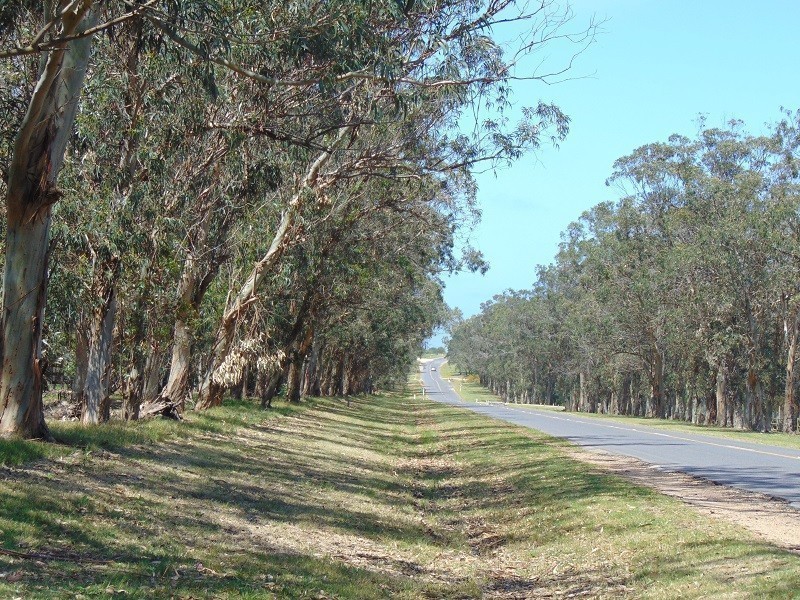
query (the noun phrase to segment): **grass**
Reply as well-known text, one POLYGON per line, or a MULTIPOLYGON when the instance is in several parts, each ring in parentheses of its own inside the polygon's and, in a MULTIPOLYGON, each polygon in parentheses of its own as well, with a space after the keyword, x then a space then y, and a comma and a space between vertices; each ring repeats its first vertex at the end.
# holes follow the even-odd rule
POLYGON ((450 380, 454 388, 465 401, 474 402, 496 402, 500 399, 487 389, 479 384, 477 380, 459 375, 448 361, 440 366, 440 375, 445 379, 450 380))
POLYGON ((800 588, 800 558, 755 540, 742 530, 700 516, 678 502, 570 460, 561 441, 464 411, 415 398, 409 393, 343 400, 318 400, 265 413, 246 401, 190 416, 184 424, 156 421, 107 429, 56 423, 52 429, 67 444, 0 445, 3 467, 0 471, 0 598, 421 598, 614 597, 651 598, 787 598, 800 588))
MULTIPOLYGON (((800 450, 800 435, 777 432, 766 434, 759 432, 741 430, 703 425, 697 425, 675 420, 589 413, 576 413, 587 417, 677 432, 699 434, 750 443, 782 447, 791 449, 800 450)), ((460 374, 448 363, 444 363, 440 369, 442 376, 449 379, 453 382, 456 389, 464 400, 482 402, 502 402, 502 399, 492 393, 474 378, 460 374)), ((563 410, 563 407, 555 406, 519 404, 517 408, 563 410)))
MULTIPOLYGON (((440 368, 441 376, 452 382, 455 389, 464 400, 472 402, 503 402, 501 399, 479 383, 479 380, 474 376, 465 376, 456 371, 449 363, 444 363, 440 368)), ((565 410, 560 406, 537 405, 519 405, 522 406, 529 406, 533 408, 560 411, 565 410)))
POLYGON ((703 425, 699 425, 668 419, 661 419, 627 416, 618 416, 586 413, 586 416, 627 423, 674 431, 706 435, 751 443, 764 444, 800 450, 800 437, 796 434, 789 434, 778 432, 764 433, 703 425))

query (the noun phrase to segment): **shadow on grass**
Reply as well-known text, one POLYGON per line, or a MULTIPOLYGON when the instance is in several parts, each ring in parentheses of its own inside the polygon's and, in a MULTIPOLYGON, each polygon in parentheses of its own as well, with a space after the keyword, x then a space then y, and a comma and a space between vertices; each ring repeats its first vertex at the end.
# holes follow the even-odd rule
POLYGON ((48 464, 35 459, 46 458, 48 445, 16 443, 16 465, 34 461, 32 467, 8 474, 14 485, 0 488, 0 528, 4 547, 31 556, 0 556, 0 570, 17 574, 18 583, 0 579, 0 596, 55 597, 77 593, 108 595, 110 590, 125 590, 125 597, 217 596, 288 597, 316 596, 322 588, 339 597, 467 597, 479 594, 472 582, 416 582, 401 573, 381 572, 302 552, 287 552, 279 539, 255 552, 251 535, 263 523, 341 532, 347 535, 412 544, 427 537, 422 526, 401 513, 409 504, 409 487, 386 470, 386 460, 374 452, 388 440, 401 445, 407 436, 395 440, 394 423, 408 425, 408 416, 388 409, 371 415, 365 403, 351 400, 351 406, 329 401, 319 410, 289 406, 266 412, 249 403, 231 403, 222 408, 190 416, 183 424, 160 421, 87 427, 61 422, 52 427, 62 444, 53 446, 55 458, 69 447, 77 450, 48 464), (274 430, 271 423, 293 415, 293 432, 274 430), (325 500, 330 496, 347 499, 347 506, 338 507, 325 500))
MULTIPOLYGON (((602 501, 637 505, 633 515, 608 526, 608 532, 621 538, 640 533, 653 516, 645 511, 653 493, 559 457, 563 442, 442 405, 389 395, 380 398, 318 401, 301 406, 285 405, 266 412, 251 402, 233 402, 178 423, 164 421, 94 428, 57 424, 53 429, 68 445, 89 451, 46 464, 47 446, 28 442, 7 453, 32 467, 8 471, 0 491, 0 537, 5 548, 31 554, 30 558, 0 556, 0 571, 19 574, 15 582, 0 578, 0 596, 59 597, 75 594, 137 598, 187 597, 316 597, 321 593, 342 598, 479 597, 488 590, 530 590, 533 579, 476 581, 468 577, 426 578, 426 566, 386 557, 381 564, 356 565, 348 559, 361 547, 420 547, 430 556, 450 552, 479 553, 517 542, 531 549, 585 533, 593 507, 602 501), (488 539, 483 531, 470 531, 469 521, 506 524, 514 514, 514 525, 488 539), (315 544, 327 535, 359 541, 355 545, 315 544)), ((740 547, 722 541, 707 548, 685 545, 663 551, 647 547, 641 552, 653 564, 630 575, 634 584, 667 572, 674 578, 696 577, 710 558, 733 546, 737 554, 759 558, 778 554, 759 543, 740 547)))
POLYGON ((17 466, 48 456, 47 446, 44 442, 12 439, 4 439, 0 438, 0 466, 17 466))

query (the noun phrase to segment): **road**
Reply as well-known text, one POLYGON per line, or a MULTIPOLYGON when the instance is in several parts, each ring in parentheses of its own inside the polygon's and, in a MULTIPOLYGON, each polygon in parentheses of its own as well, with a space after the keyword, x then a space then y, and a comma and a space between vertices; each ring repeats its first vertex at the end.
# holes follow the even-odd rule
POLYGON ((482 403, 464 402, 448 382, 441 377, 438 370, 446 359, 435 359, 427 364, 421 374, 426 393, 431 400, 454 405, 512 423, 538 430, 553 436, 567 439, 579 445, 637 458, 664 470, 683 472, 719 483, 765 494, 787 500, 796 508, 800 508, 800 451, 763 444, 752 444, 704 435, 658 430, 644 426, 630 425, 567 413, 496 403, 482 403))

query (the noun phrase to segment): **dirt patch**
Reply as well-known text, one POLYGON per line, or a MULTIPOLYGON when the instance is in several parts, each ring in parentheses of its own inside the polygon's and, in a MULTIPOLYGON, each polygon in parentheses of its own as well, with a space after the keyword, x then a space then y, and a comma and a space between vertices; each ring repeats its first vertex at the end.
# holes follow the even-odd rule
POLYGON ((575 449, 568 452, 571 457, 623 477, 633 482, 656 490, 664 494, 680 499, 700 512, 746 528, 768 542, 800 555, 800 510, 794 508, 786 501, 761 494, 722 485, 683 473, 661 470, 648 463, 634 458, 616 455, 602 451, 589 451, 585 449, 575 449))

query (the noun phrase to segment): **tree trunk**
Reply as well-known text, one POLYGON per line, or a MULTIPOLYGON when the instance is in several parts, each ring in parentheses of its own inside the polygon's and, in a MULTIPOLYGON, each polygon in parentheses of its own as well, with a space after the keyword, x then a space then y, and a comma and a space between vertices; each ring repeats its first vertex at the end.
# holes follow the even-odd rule
POLYGON ((157 385, 160 380, 160 369, 150 369, 150 392, 146 394, 140 410, 140 418, 145 418, 157 415, 175 419, 180 419, 185 407, 185 400, 189 392, 190 361, 191 357, 191 333, 187 322, 181 318, 176 318, 173 335, 173 344, 170 370, 167 382, 159 394, 153 384, 157 385))
POLYGON ((81 414, 81 421, 85 424, 96 424, 107 421, 110 416, 110 411, 108 385, 109 371, 111 364, 111 347, 113 339, 113 329, 116 310, 116 299, 115 288, 112 284, 105 295, 103 303, 94 312, 90 326, 87 369, 81 414))
POLYGON ((315 336, 310 353, 305 375, 305 379, 303 385, 303 394, 310 396, 320 396, 321 382, 321 370, 323 351, 324 349, 321 342, 317 336, 315 336))
POLYGON ((347 359, 346 354, 342 354, 339 369, 338 368, 339 380, 337 386, 337 391, 335 395, 340 396, 345 396, 349 395, 347 359))
POLYGON ((254 395, 258 398, 263 398, 266 388, 268 381, 268 373, 264 370, 258 370, 256 375, 256 379, 254 389, 254 395))
POLYGON ((139 411, 141 403, 141 374, 134 363, 131 367, 125 380, 125 385, 123 391, 123 417, 127 422, 139 419, 139 411))
MULTIPOLYGON (((200 193, 195 209, 199 213, 196 221, 189 229, 189 245, 176 291, 177 302, 173 332, 172 355, 168 380, 157 397, 147 403, 142 409, 143 417, 158 414, 173 418, 180 418, 184 411, 186 399, 189 395, 191 355, 193 335, 189 324, 197 314, 209 287, 217 275, 223 258, 218 248, 227 237, 232 221, 223 217, 223 223, 215 230, 213 248, 209 248, 209 240, 212 224, 215 218, 217 203, 212 199, 208 199, 208 192, 200 193)), ((224 152, 213 155, 218 159, 224 152)), ((211 165, 210 158, 205 164, 211 165)))
POLYGON ((184 411, 186 399, 189 393, 190 369, 192 334, 188 323, 185 318, 177 318, 174 328, 173 345, 170 370, 168 380, 166 385, 159 395, 161 398, 165 398, 174 404, 176 410, 180 414, 184 411))
MULTIPOLYGON (((152 278, 148 274, 130 305, 129 314, 133 317, 127 326, 133 331, 127 342, 130 352, 128 360, 126 382, 123 398, 123 415, 126 421, 139 420, 140 408, 146 396, 144 391, 148 373, 152 370, 148 367, 152 362, 155 345, 152 332, 148 320, 147 300, 150 296, 153 285, 152 278)), ((149 274, 153 269, 153 259, 148 259, 145 270, 149 274)), ((153 245, 158 245, 154 240, 153 245)))
POLYGON ((307 294, 297 311, 296 320, 293 332, 292 348, 288 354, 290 358, 287 382, 287 400, 291 402, 300 402, 302 391, 303 368, 305 360, 311 349, 314 337, 314 328, 310 325, 304 325, 311 307, 313 294, 307 294), (301 333, 303 337, 299 340, 301 333))
POLYGON ((85 399, 84 398, 89 359, 89 329, 84 320, 79 318, 76 334, 75 365, 76 365, 75 377, 72 385, 72 401, 71 417, 80 418, 85 399))
POLYGON ((277 395, 284 377, 283 371, 281 370, 272 374, 267 383, 261 396, 261 408, 271 408, 271 400, 277 395))
POLYGON ((579 374, 579 393, 578 410, 580 411, 587 412, 588 408, 588 384, 587 382, 588 378, 585 372, 581 371, 579 374))
POLYGON ((765 408, 764 388, 758 373, 755 367, 751 366, 748 375, 748 381, 747 385, 750 404, 749 424, 751 429, 755 431, 768 432, 770 424, 766 421, 765 408))
POLYGON ((647 416, 650 417, 660 418, 664 416, 664 392, 663 388, 664 374, 664 359, 663 354, 657 347, 653 353, 653 362, 651 370, 651 401, 647 416))
POLYGON ((227 319, 223 316, 223 321, 220 326, 216 340, 213 346, 208 368, 198 391, 198 398, 195 408, 197 410, 205 410, 222 404, 223 395, 226 388, 214 378, 218 370, 224 362, 232 348, 235 335, 235 329, 237 322, 236 318, 227 319))
MULTIPOLYGON (((42 346, 42 328, 46 296, 51 208, 61 194, 55 185, 72 129, 91 49, 91 36, 61 46, 46 55, 25 116, 14 141, 7 181, 5 268, 3 283, 2 335, 0 385, 0 435, 52 439, 43 415, 41 358, 42 346)), ((92 26, 95 20, 89 12, 93 3, 87 0, 75 10, 64 13, 62 35, 68 36, 92 26)))
POLYGON ((619 376, 615 377, 614 386, 611 391, 610 403, 609 408, 610 414, 615 415, 620 415, 620 395, 618 392, 618 388, 617 383, 619 380, 619 376))
POLYGON ((157 397, 162 381, 163 365, 165 358, 163 349, 159 345, 155 339, 146 358, 144 368, 144 373, 141 398, 143 404, 151 402, 157 397))
POLYGON ((727 385, 726 360, 720 360, 717 368, 716 381, 716 425, 724 428, 727 424, 727 385))
POLYGON ((249 398, 249 383, 251 367, 250 362, 247 362, 243 369, 241 385, 241 397, 245 399, 249 398))
POLYGON ((303 360, 298 354, 289 362, 287 381, 286 400, 292 403, 299 403, 301 398, 301 389, 302 367, 303 360))
POLYGON ((334 355, 327 358, 326 363, 325 372, 323 378, 322 385, 321 383, 322 394, 328 397, 335 395, 335 390, 336 368, 338 364, 338 360, 334 355))
POLYGON ((783 417, 782 430, 787 433, 797 431, 797 418, 800 411, 795 393, 796 381, 795 365, 797 356, 798 335, 800 334, 800 310, 796 310, 790 319, 785 319, 784 324, 787 342, 786 371, 783 410, 783 417))

